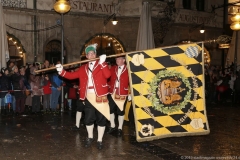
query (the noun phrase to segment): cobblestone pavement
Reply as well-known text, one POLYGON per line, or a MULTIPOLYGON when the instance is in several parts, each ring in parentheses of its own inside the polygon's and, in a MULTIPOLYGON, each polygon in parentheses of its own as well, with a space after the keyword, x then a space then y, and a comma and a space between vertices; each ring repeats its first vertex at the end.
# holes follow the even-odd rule
MULTIPOLYGON (((70 112, 64 112, 59 115, 46 114, 42 115, 16 116, 0 116, 0 143, 1 147, 0 152, 0 159, 3 160, 21 159, 32 160, 117 160, 136 160, 142 160, 165 159, 169 160, 180 159, 240 159, 240 107, 231 107, 231 105, 223 105, 211 106, 207 107, 207 112, 210 129, 210 134, 202 136, 195 136, 168 138, 146 142, 137 143, 135 139, 134 128, 129 122, 125 122, 123 130, 124 134, 120 139, 116 134, 110 135, 105 133, 103 140, 104 148, 99 151, 96 147, 96 139, 90 148, 84 148, 84 142, 87 136, 87 132, 83 124, 78 132, 71 130, 75 123, 75 119, 71 116, 70 112)), ((95 126, 94 133, 94 138, 97 138, 97 131, 95 126)))

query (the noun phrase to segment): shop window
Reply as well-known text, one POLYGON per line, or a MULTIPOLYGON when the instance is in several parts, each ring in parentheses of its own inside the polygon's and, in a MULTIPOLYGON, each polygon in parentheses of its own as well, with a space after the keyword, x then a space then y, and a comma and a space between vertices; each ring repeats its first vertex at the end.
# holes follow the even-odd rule
POLYGON ((191 9, 191 0, 185 0, 181 1, 183 2, 183 8, 186 9, 191 9))
MULTIPOLYGON (((57 64, 58 61, 61 61, 61 41, 57 40, 53 40, 51 41, 46 45, 45 50, 45 59, 49 61, 52 64, 57 64)), ((64 62, 65 64, 66 62, 66 57, 65 59, 66 55, 65 57, 66 53, 65 52, 66 52, 64 48, 64 62)))
POLYGON ((196 9, 199 11, 204 11, 205 1, 206 0, 196 0, 196 9))

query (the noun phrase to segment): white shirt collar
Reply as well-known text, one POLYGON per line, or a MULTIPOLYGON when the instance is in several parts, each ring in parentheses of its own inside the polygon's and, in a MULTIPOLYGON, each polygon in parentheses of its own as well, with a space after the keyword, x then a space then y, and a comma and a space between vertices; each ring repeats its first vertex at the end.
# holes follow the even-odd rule
POLYGON ((93 65, 94 66, 96 61, 91 61, 90 63, 89 61, 89 66, 93 65))
POLYGON ((123 69, 124 67, 124 65, 120 66, 118 66, 118 69, 123 69))

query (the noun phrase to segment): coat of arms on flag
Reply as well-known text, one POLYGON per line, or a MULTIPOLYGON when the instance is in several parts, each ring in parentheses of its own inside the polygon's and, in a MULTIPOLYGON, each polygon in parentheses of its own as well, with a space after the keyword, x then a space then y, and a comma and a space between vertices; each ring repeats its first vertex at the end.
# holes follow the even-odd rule
POLYGON ((132 98, 136 129, 136 137, 138 142, 168 137, 173 137, 193 135, 202 135, 210 133, 206 114, 204 88, 205 85, 204 80, 204 52, 204 47, 203 43, 193 43, 191 44, 185 44, 181 45, 134 52, 129 53, 126 57, 128 65, 131 88, 132 98))

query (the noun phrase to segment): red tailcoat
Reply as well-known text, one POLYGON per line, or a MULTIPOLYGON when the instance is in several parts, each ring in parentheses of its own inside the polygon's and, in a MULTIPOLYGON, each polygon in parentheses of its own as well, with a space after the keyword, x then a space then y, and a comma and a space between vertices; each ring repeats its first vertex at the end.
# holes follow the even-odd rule
MULTIPOLYGON (((108 94, 108 89, 109 87, 107 83, 107 79, 111 76, 111 73, 106 62, 105 62, 101 65, 98 60, 97 60, 92 71, 92 75, 93 87, 95 91, 95 94, 99 97, 103 96, 108 94)), ((87 63, 80 67, 78 71, 74 72, 68 72, 64 70, 62 72, 60 75, 61 76, 68 79, 74 79, 79 78, 79 96, 81 100, 84 100, 86 97, 88 85, 88 73, 90 72, 88 66, 89 68, 89 64, 87 63)))
POLYGON ((116 81, 119 80, 119 83, 118 89, 116 93, 117 94, 121 96, 126 96, 128 95, 129 79, 128 75, 128 71, 126 67, 126 66, 125 64, 121 74, 120 75, 119 79, 118 79, 117 74, 118 76, 118 66, 112 66, 110 72, 111 70, 111 77, 109 83, 109 91, 112 95, 115 90, 115 87, 116 81))

